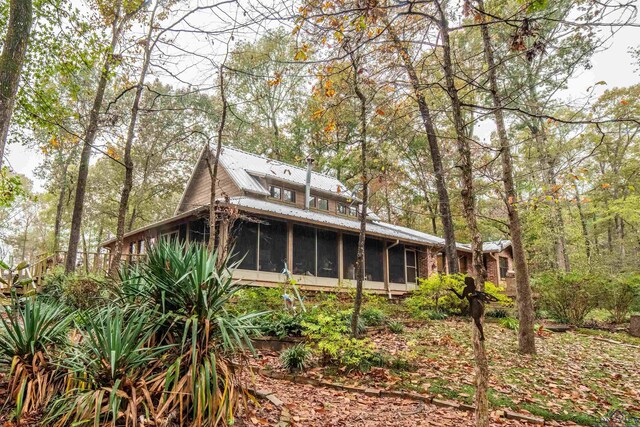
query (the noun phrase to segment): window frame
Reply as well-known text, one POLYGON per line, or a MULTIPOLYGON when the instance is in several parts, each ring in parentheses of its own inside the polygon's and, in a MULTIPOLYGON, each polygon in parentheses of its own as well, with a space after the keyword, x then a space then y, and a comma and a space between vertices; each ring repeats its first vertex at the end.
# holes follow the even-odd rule
POLYGON ((273 199, 280 200, 282 200, 283 188, 284 187, 272 184, 269 184, 269 193, 270 193, 269 197, 273 199), (277 189, 278 191, 278 197, 274 196, 274 190, 277 189))
POLYGON ((504 256, 499 256, 498 263, 498 270, 499 278, 501 279, 506 278, 507 275, 509 271, 509 262, 508 257, 504 256), (505 270, 503 275, 502 272, 503 268, 501 264, 502 260, 504 260, 505 264, 504 270, 505 270))
POLYGON ((329 211, 329 199, 316 196, 316 209, 324 211, 329 211), (326 202, 326 208, 320 206, 322 201, 326 202))
POLYGON ((291 203, 295 204, 296 202, 296 191, 290 188, 282 187, 281 198, 282 196, 281 200, 287 203, 291 203), (285 192, 289 192, 292 196, 290 200, 285 198, 285 192))
POLYGON ((413 248, 409 248, 405 247, 404 256, 405 254, 405 283, 410 284, 416 284, 418 276, 418 266, 417 251, 413 248), (413 255, 414 265, 410 267, 407 261, 408 257, 406 256, 410 253, 414 254, 413 255), (409 269, 414 269, 414 281, 409 281, 409 269))

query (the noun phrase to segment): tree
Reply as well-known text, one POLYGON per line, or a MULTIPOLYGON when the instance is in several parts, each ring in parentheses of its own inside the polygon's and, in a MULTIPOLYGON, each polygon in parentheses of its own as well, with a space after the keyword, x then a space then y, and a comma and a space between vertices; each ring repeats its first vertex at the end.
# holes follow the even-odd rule
POLYGON ((9 12, 10 15, 6 34, 0 59, 0 168, 2 165, 7 138, 22 69, 27 49, 33 19, 32 0, 10 0, 9 12))
POLYGON ((72 217, 70 234, 65 266, 65 271, 69 273, 75 270, 77 253, 80 236, 85 197, 90 160, 94 142, 98 133, 99 119, 107 84, 111 76, 112 69, 117 63, 115 52, 118 43, 128 23, 138 12, 143 3, 138 2, 124 6, 122 0, 118 0, 112 7, 104 9, 105 17, 111 25, 111 40, 105 51, 99 79, 96 89, 93 103, 83 138, 83 143, 78 171, 78 177, 76 181, 76 190, 72 217))
POLYGON ((125 175, 120 198, 117 221, 116 239, 111 259, 110 271, 110 275, 115 277, 119 268, 122 254, 126 215, 129 207, 129 200, 133 184, 133 163, 131 151, 135 135, 141 98, 147 73, 149 68, 153 46, 152 35, 156 22, 155 23, 156 12, 159 6, 157 1, 150 14, 148 29, 144 40, 143 61, 141 67, 138 81, 135 87, 134 98, 131 107, 131 111, 125 145, 123 162, 125 167, 125 175))
POLYGON ((501 152, 502 164, 502 176, 505 192, 505 200, 509 221, 509 225, 516 275, 517 296, 519 327, 519 351, 524 354, 535 354, 535 347, 534 326, 535 316, 532 299, 532 295, 520 221, 518 197, 516 190, 513 173, 513 161, 504 118, 502 98, 499 92, 496 66, 486 15, 483 0, 478 0, 477 6, 482 25, 481 30, 491 98, 493 105, 493 110, 501 152))

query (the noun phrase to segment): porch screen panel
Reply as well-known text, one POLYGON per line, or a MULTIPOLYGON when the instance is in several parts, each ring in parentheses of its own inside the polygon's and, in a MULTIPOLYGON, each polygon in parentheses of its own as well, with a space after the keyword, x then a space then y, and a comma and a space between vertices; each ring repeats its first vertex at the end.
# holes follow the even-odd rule
POLYGON ((204 218, 201 218, 190 222, 189 227, 189 238, 190 242, 202 242, 207 243, 209 238, 209 227, 208 220, 204 218))
POLYGON ((257 255, 258 233, 258 224, 253 222, 240 221, 235 224, 231 233, 231 237, 233 240, 233 254, 231 258, 233 262, 241 261, 237 268, 249 270, 257 270, 257 255))
POLYGON ((400 283, 404 284, 406 282, 405 277, 405 249, 404 245, 396 245, 388 250, 389 262, 389 281, 393 283, 400 283))
POLYGON ((383 252, 383 241, 371 239, 366 239, 365 246, 365 275, 367 280, 380 282, 384 281, 383 252))
POLYGON ((316 262, 316 253, 315 228, 298 225, 293 225, 293 253, 292 270, 294 274, 316 275, 315 260, 316 262))
POLYGON ((338 236, 336 232, 321 229, 317 229, 317 275, 321 277, 338 278, 338 236))
POLYGON ((259 270, 269 272, 282 272, 287 258, 287 227, 285 222, 269 220, 259 224, 259 270))
POLYGON ((416 250, 406 250, 406 269, 407 283, 416 283, 417 273, 417 267, 416 250))
POLYGON ((355 270, 357 255, 358 239, 358 235, 344 234, 342 235, 343 243, 343 275, 344 279, 355 280, 355 270))

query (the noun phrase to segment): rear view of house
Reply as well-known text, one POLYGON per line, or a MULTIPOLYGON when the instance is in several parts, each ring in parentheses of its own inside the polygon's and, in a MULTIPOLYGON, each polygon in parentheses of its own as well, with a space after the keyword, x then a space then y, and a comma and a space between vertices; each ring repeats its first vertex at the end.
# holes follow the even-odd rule
MULTIPOLYGON (((302 288, 318 290, 355 286, 355 269, 361 201, 338 180, 330 176, 310 171, 311 161, 306 169, 225 146, 221 151, 216 196, 221 206, 233 206, 242 217, 234 222, 228 236, 221 232, 220 241, 233 241, 234 259, 240 263, 234 274, 238 279, 257 285, 274 286, 285 281, 287 272, 302 288)), ((415 289, 418 277, 426 277, 437 272, 445 272, 446 264, 442 250, 444 243, 442 238, 412 229, 384 222, 372 212, 367 212, 365 255, 365 290, 390 294, 401 294, 415 289)), ((203 152, 186 187, 173 217, 130 232, 125 235, 124 258, 132 260, 144 254, 147 245, 164 238, 195 242, 206 242, 209 237, 209 209, 211 181, 203 152)), ((513 273, 510 242, 485 242, 485 261, 491 281, 498 283, 513 273)), ((471 267, 471 253, 469 245, 457 244, 461 272, 468 272, 471 267)), ((115 242, 113 238, 103 243, 103 247, 112 250, 115 242)))

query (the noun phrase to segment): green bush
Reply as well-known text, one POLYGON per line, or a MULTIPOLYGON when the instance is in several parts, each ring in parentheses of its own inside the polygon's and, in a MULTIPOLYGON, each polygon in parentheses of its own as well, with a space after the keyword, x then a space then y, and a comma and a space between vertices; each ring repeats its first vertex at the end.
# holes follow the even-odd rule
MULTIPOLYGON (((406 304, 413 316, 420 318, 428 318, 427 312, 437 312, 465 314, 468 308, 468 301, 459 299, 449 288, 455 288, 460 294, 464 286, 464 275, 460 274, 445 275, 439 274, 435 274, 426 279, 419 279, 418 283, 418 287, 406 301, 406 304)), ((485 291, 497 298, 500 304, 511 304, 513 301, 504 294, 504 289, 490 282, 485 282, 485 291)))
POLYGON ((299 314, 294 314, 284 311, 276 311, 264 316, 257 321, 258 330, 261 335, 270 336, 275 336, 281 339, 287 337, 301 337, 304 329, 302 324, 303 316, 299 314))
POLYGON ((597 308, 603 292, 604 282, 599 276, 588 273, 558 273, 544 274, 534 280, 534 290, 540 294, 540 306, 559 322, 581 325, 587 315, 592 309, 597 308))
POLYGON ((385 315, 382 310, 372 307, 367 308, 363 309, 360 315, 363 321, 366 326, 380 326, 384 324, 385 319, 385 315))
POLYGON ((404 332, 404 324, 400 322, 396 321, 390 321, 392 322, 388 322, 387 326, 390 331, 395 334, 400 334, 404 332))
POLYGON ((298 372, 303 370, 307 367, 311 352, 304 344, 298 344, 283 351, 280 356, 281 365, 290 372, 298 372))
POLYGON ((614 277, 604 283, 604 291, 600 300, 600 307, 608 311, 611 316, 611 320, 615 323, 623 323, 632 310, 640 304, 640 275, 629 275, 614 277))
POLYGON ((517 330, 519 326, 519 322, 517 319, 510 317, 504 317, 506 318, 501 318, 499 322, 501 326, 507 329, 513 330, 517 330))
POLYGON ((237 292, 234 299, 235 304, 233 306, 234 311, 241 313, 262 312, 266 310, 281 310, 284 306, 282 289, 278 288, 246 287, 237 292))
POLYGON ((74 273, 69 275, 65 274, 63 268, 56 268, 45 276, 43 287, 43 298, 51 300, 55 300, 63 303, 74 309, 85 310, 106 304, 109 300, 110 293, 111 289, 108 278, 93 274, 84 274, 74 273))
POLYGON ((488 310, 486 313, 486 317, 488 317, 498 319, 503 319, 509 317, 510 317, 510 311, 506 308, 495 308, 488 310))

